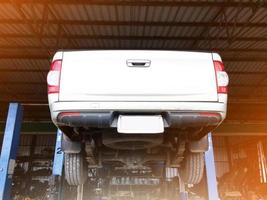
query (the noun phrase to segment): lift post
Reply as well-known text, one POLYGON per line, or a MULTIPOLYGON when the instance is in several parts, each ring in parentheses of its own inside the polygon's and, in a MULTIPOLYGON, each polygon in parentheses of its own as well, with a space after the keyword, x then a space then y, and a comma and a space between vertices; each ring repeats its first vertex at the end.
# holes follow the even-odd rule
POLYGON ((61 195, 62 189, 62 179, 64 160, 64 153, 62 150, 62 140, 63 134, 58 128, 57 132, 55 149, 54 154, 53 166, 53 170, 52 172, 53 176, 54 184, 58 183, 60 185, 56 186, 55 185, 52 187, 57 188, 57 195, 56 195, 58 200, 60 200, 62 199, 61 195))
POLYGON ((62 146, 61 148, 62 143, 62 139, 63 135, 61 131, 58 129, 57 133, 56 142, 54 157, 53 166, 53 175, 58 176, 62 176, 63 167, 64 159, 64 152, 62 150, 62 146))
POLYGON ((219 198, 217 186, 216 171, 214 157, 214 152, 213 146, 212 137, 211 133, 208 134, 209 148, 207 152, 205 152, 205 162, 206 170, 207 182, 208 194, 209 200, 218 200, 219 198))
POLYGON ((10 199, 12 183, 12 178, 14 170, 16 158, 19 142, 21 125, 22 123, 22 106, 18 103, 10 103, 9 106, 6 124, 5 128, 3 141, 2 146, 0 161, 0 200, 8 200, 10 199))
MULTIPOLYGON (((216 172, 215 167, 214 154, 213 150, 212 136, 210 132, 208 135, 209 148, 207 152, 205 152, 205 159, 206 177, 207 181, 208 197, 209 200, 219 200, 219 198, 217 186, 216 172)), ((181 179, 179 177, 180 193, 180 199, 182 200, 186 200, 188 199, 186 190, 185 189, 185 185, 181 179)))
MULTIPOLYGON (((58 129, 57 133, 56 144, 54 155, 53 168, 53 176, 60 177, 58 178, 62 179, 63 168, 64 164, 64 153, 62 150, 62 141, 63 133, 58 129)), ((83 198, 83 190, 84 186, 82 185, 81 185, 77 187, 77 200, 82 200, 83 198)), ((59 191, 58 192, 57 199, 61 200, 61 193, 60 195, 62 188, 61 189, 62 185, 61 186, 62 181, 60 181, 59 191)))
POLYGON ((187 200, 187 193, 185 188, 185 184, 181 178, 180 177, 179 175, 179 182, 180 196, 181 200, 187 200))

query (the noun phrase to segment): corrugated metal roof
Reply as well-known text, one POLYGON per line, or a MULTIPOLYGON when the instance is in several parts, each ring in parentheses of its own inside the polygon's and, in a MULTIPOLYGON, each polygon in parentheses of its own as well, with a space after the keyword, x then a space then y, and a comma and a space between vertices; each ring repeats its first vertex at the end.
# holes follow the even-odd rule
MULTIPOLYGON (((23 0, 21 4, 12 4, 8 1, 1 1, 0 9, 0 82, 5 83, 0 86, 2 100, 5 104, 10 100, 24 101, 27 97, 31 101, 47 103, 45 86, 46 72, 49 68, 49 60, 55 51, 60 48, 67 49, 151 49, 162 49, 208 51, 219 52, 225 61, 226 68, 230 75, 231 80, 230 95, 230 101, 234 98, 246 98, 247 91, 253 86, 267 85, 267 56, 267 7, 265 2, 259 3, 244 0, 242 4, 225 1, 201 1, 203 7, 199 1, 162 1, 158 0, 149 2, 143 1, 88 1, 78 0, 56 1, 48 0, 47 5, 42 1, 23 0)), ((267 100, 264 87, 253 93, 258 98, 267 100)))

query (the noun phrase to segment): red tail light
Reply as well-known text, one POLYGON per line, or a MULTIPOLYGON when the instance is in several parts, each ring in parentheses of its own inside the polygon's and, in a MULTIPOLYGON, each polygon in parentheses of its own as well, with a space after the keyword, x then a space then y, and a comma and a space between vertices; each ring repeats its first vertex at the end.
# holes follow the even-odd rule
POLYGON ((62 64, 62 60, 56 60, 54 61, 53 61, 50 67, 50 70, 47 76, 48 92, 48 94, 54 93, 58 93, 59 91, 60 76, 62 64))
POLYGON ((224 64, 220 61, 213 61, 216 75, 217 87, 217 92, 220 93, 227 93, 227 87, 229 82, 229 78, 227 74, 224 70, 224 64))
POLYGON ((67 116, 68 117, 79 116, 82 114, 79 112, 62 112, 57 116, 60 117, 66 117, 67 116))

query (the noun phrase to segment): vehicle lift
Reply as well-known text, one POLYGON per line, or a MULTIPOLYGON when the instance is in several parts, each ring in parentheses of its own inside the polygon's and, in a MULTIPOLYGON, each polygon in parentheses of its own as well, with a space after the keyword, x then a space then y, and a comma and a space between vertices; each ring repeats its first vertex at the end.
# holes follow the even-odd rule
MULTIPOLYGON (((1 153, 0 160, 0 200, 7 200, 11 199, 12 178, 14 171, 17 152, 19 144, 20 132, 21 126, 23 121, 22 116, 22 105, 18 103, 10 103, 9 106, 6 124, 4 134, 1 153)), ((209 144, 209 150, 205 154, 205 164, 206 168, 207 182, 208 194, 209 200, 219 200, 217 185, 215 166, 211 133, 210 132, 208 136, 209 144)), ((58 129, 57 134, 55 152, 53 166, 53 176, 61 178, 63 169, 64 161, 64 154, 62 150, 61 151, 62 132, 58 129)), ((187 200, 187 193, 185 189, 185 185, 180 181, 180 200, 187 200)), ((79 186, 77 189, 77 200, 82 200, 83 186, 79 186)), ((60 200, 61 198, 60 186, 57 199, 60 200)), ((97 200, 102 198, 96 197, 97 200)))

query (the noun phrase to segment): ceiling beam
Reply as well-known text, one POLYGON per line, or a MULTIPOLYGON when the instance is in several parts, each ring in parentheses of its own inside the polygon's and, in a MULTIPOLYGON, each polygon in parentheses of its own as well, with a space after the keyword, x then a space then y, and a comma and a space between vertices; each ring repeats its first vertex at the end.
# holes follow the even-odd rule
POLYGON ((241 87, 246 88, 251 88, 249 89, 254 88, 267 88, 267 85, 263 85, 257 86, 257 84, 253 84, 245 85, 247 84, 241 85, 243 84, 239 84, 237 85, 229 85, 230 88, 243 88, 241 87))
MULTIPOLYGON (((262 75, 260 76, 267 74, 267 71, 234 71, 226 70, 228 74, 235 75, 253 75, 251 76, 256 75, 262 75)), ((267 66, 266 67, 267 69, 267 66)))
MULTIPOLYGON (((144 21, 112 21, 98 20, 94 21, 90 20, 72 20, 52 19, 48 19, 46 23, 49 25, 53 25, 53 24, 57 25, 61 24, 66 25, 80 25, 101 26, 155 26, 160 26, 164 27, 168 26, 179 27, 222 27, 228 25, 226 26, 240 27, 261 28, 265 28, 267 27, 267 23, 265 22, 249 23, 251 22, 215 22, 217 21, 209 22, 174 22, 144 21)), ((0 24, 7 24, 12 25, 12 24, 16 25, 20 24, 24 25, 25 24, 42 24, 44 20, 40 19, 0 19, 0 24)))
MULTIPOLYGON (((43 97, 38 98, 34 99, 29 99, 29 95, 28 97, 22 97, 15 99, 15 102, 18 102, 22 104, 47 104, 48 106, 48 100, 43 98, 43 97)), ((0 103, 7 104, 13 101, 14 103, 14 99, 7 97, 6 98, 2 98, 0 99, 0 103)))
MULTIPOLYGON (((202 36, 203 37, 196 36, 198 37, 178 36, 130 36, 124 35, 126 36, 121 36, 105 35, 107 36, 101 35, 97 36, 85 34, 86 35, 73 35, 61 34, 61 38, 64 39, 86 39, 90 40, 91 39, 112 40, 166 40, 185 40, 189 41, 194 40, 217 41, 224 40, 222 41, 227 41, 232 38, 224 37, 208 37, 202 36)), ((17 39, 34 39, 36 35, 28 34, 0 34, 0 37, 8 39, 8 38, 17 39)), ((256 42, 263 41, 261 42, 267 41, 267 37, 239 37, 234 40, 237 42, 242 41, 250 42, 248 41, 256 42)), ((50 34, 52 35, 41 35, 40 37, 43 39, 57 39, 59 35, 54 35, 50 34)))
MULTIPOLYGON (((161 6, 159 7, 166 6, 172 6, 199 7, 249 7, 253 7, 257 6, 262 7, 267 7, 267 3, 264 1, 258 2, 248 1, 244 2, 234 1, 184 1, 162 1, 152 0, 148 1, 140 0, 129 1, 117 0, 112 1, 102 0, 89 0, 91 1, 85 0, 33 0, 16 0, 16 2, 17 2, 25 4, 42 4, 47 3, 51 5, 54 4, 61 4, 65 5, 70 4, 78 4, 106 6, 161 6)), ((2 0, 1 3, 7 3, 10 1, 6 0, 2 0)))
POLYGON ((31 73, 45 73, 49 71, 48 67, 47 69, 28 69, 18 68, 14 69, 6 68, 0 68, 0 72, 3 73, 14 73, 12 72, 17 73, 28 73, 26 72, 31 73))
MULTIPOLYGON (((0 81, 0 84, 3 85, 43 85, 47 83, 44 81, 26 81, 28 82, 24 81, 0 81)), ((14 90, 14 94, 16 93, 14 90)))
MULTIPOLYGON (((10 52, 8 53, 5 52, 0 54, 0 59, 43 59, 50 60, 51 58, 51 56, 45 54, 27 53, 10 52)), ((266 56, 262 56, 238 57, 229 57, 223 56, 223 60, 225 61, 236 62, 267 62, 267 58, 266 56)), ((211 52, 211 51, 223 53, 224 52, 228 50, 226 49, 195 49, 192 51, 198 51, 211 52)), ((249 52, 249 50, 243 49, 231 49, 231 51, 236 52, 249 52)), ((261 52, 263 53, 266 52, 266 49, 263 49, 259 50, 256 49, 252 51, 261 52)), ((175 50, 190 51, 190 49, 164 49, 167 50, 175 50)), ((89 49, 96 50, 100 48, 89 47, 85 49, 89 49)), ((150 48, 146 50, 160 50, 158 49, 152 49, 150 48)), ((27 49, 27 47, 20 47, 23 48, 27 49)), ((82 50, 84 48, 78 48, 82 50)), ((54 49, 54 53, 56 50, 57 49, 54 49)), ((135 49, 137 48, 133 48, 131 49, 135 49)), ((39 49, 41 49, 40 46, 39 49)), ((103 48, 100 49, 103 50, 103 48)), ((107 50, 109 49, 104 49, 107 50)), ((124 50, 126 49, 121 49, 124 50)), ((147 49, 142 49, 145 50, 147 49)))
POLYGON ((266 136, 267 134, 267 124, 257 124, 257 120, 256 122, 246 123, 233 123, 235 124, 228 123, 224 123, 216 129, 213 133, 216 136, 238 136, 236 135, 243 136, 258 136, 262 135, 266 136))
POLYGON ((40 54, 28 54, 30 53, 24 54, 20 54, 22 53, 16 54, 14 53, 10 54, 4 53, 6 54, 2 53, 4 54, 0 54, 0 59, 39 59, 48 60, 52 58, 53 57, 48 56, 50 55, 40 54))
POLYGON ((154 48, 133 48, 129 49, 123 48, 119 48, 115 46, 112 48, 105 48, 89 46, 82 46, 78 47, 68 46, 61 46, 61 48, 53 47, 55 46, 47 47, 32 46, 16 45, 10 46, 0 46, 0 59, 13 58, 23 59, 24 57, 30 59, 46 59, 54 57, 50 56, 47 57, 40 52, 44 51, 48 48, 52 55, 56 52, 61 50, 66 51, 89 50, 115 50, 113 49, 120 50, 152 50, 181 51, 204 52, 215 52, 219 53, 222 57, 224 62, 254 61, 265 62, 267 59, 265 56, 267 52, 267 48, 248 49, 244 48, 236 48, 238 49, 232 48, 197 48, 193 49, 189 48, 181 49, 174 48, 168 49, 154 48), (234 56, 234 53, 246 53, 247 57, 240 55, 237 57, 234 56), (21 53, 25 50, 23 49, 27 49, 28 53, 27 54, 21 53), (40 53, 38 54, 35 53, 39 50, 40 53), (232 53, 232 57, 228 55, 232 53), (253 55, 247 55, 251 53, 253 55))
MULTIPOLYGON (((178 51, 183 51, 204 52, 211 52, 228 53, 232 53, 236 52, 241 53, 239 52, 246 53, 265 53, 267 52, 267 48, 211 48, 183 48, 185 49, 179 48, 167 48, 163 49, 159 47, 160 48, 143 48, 141 49, 136 47, 132 48, 119 48, 115 46, 114 46, 110 48, 102 48, 99 46, 87 46, 89 45, 81 46, 77 47, 68 45, 64 45, 59 48, 55 46, 46 46, 48 47, 37 46, 29 45, 31 46, 25 45, 0 45, 0 53, 1 51, 0 58, 11 53, 16 55, 16 53, 20 54, 19 50, 24 49, 22 50, 27 49, 28 51, 32 50, 32 51, 36 52, 36 50, 44 50, 49 49, 50 52, 61 50, 67 50, 65 51, 74 50, 115 50, 113 49, 120 50, 129 50, 133 49, 144 50, 168 50, 173 51, 171 50, 178 51), (6 52, 10 51, 10 53, 6 52)), ((32 55, 30 53, 30 52, 28 54, 32 55)), ((36 55, 35 52, 34 55, 36 55)))

